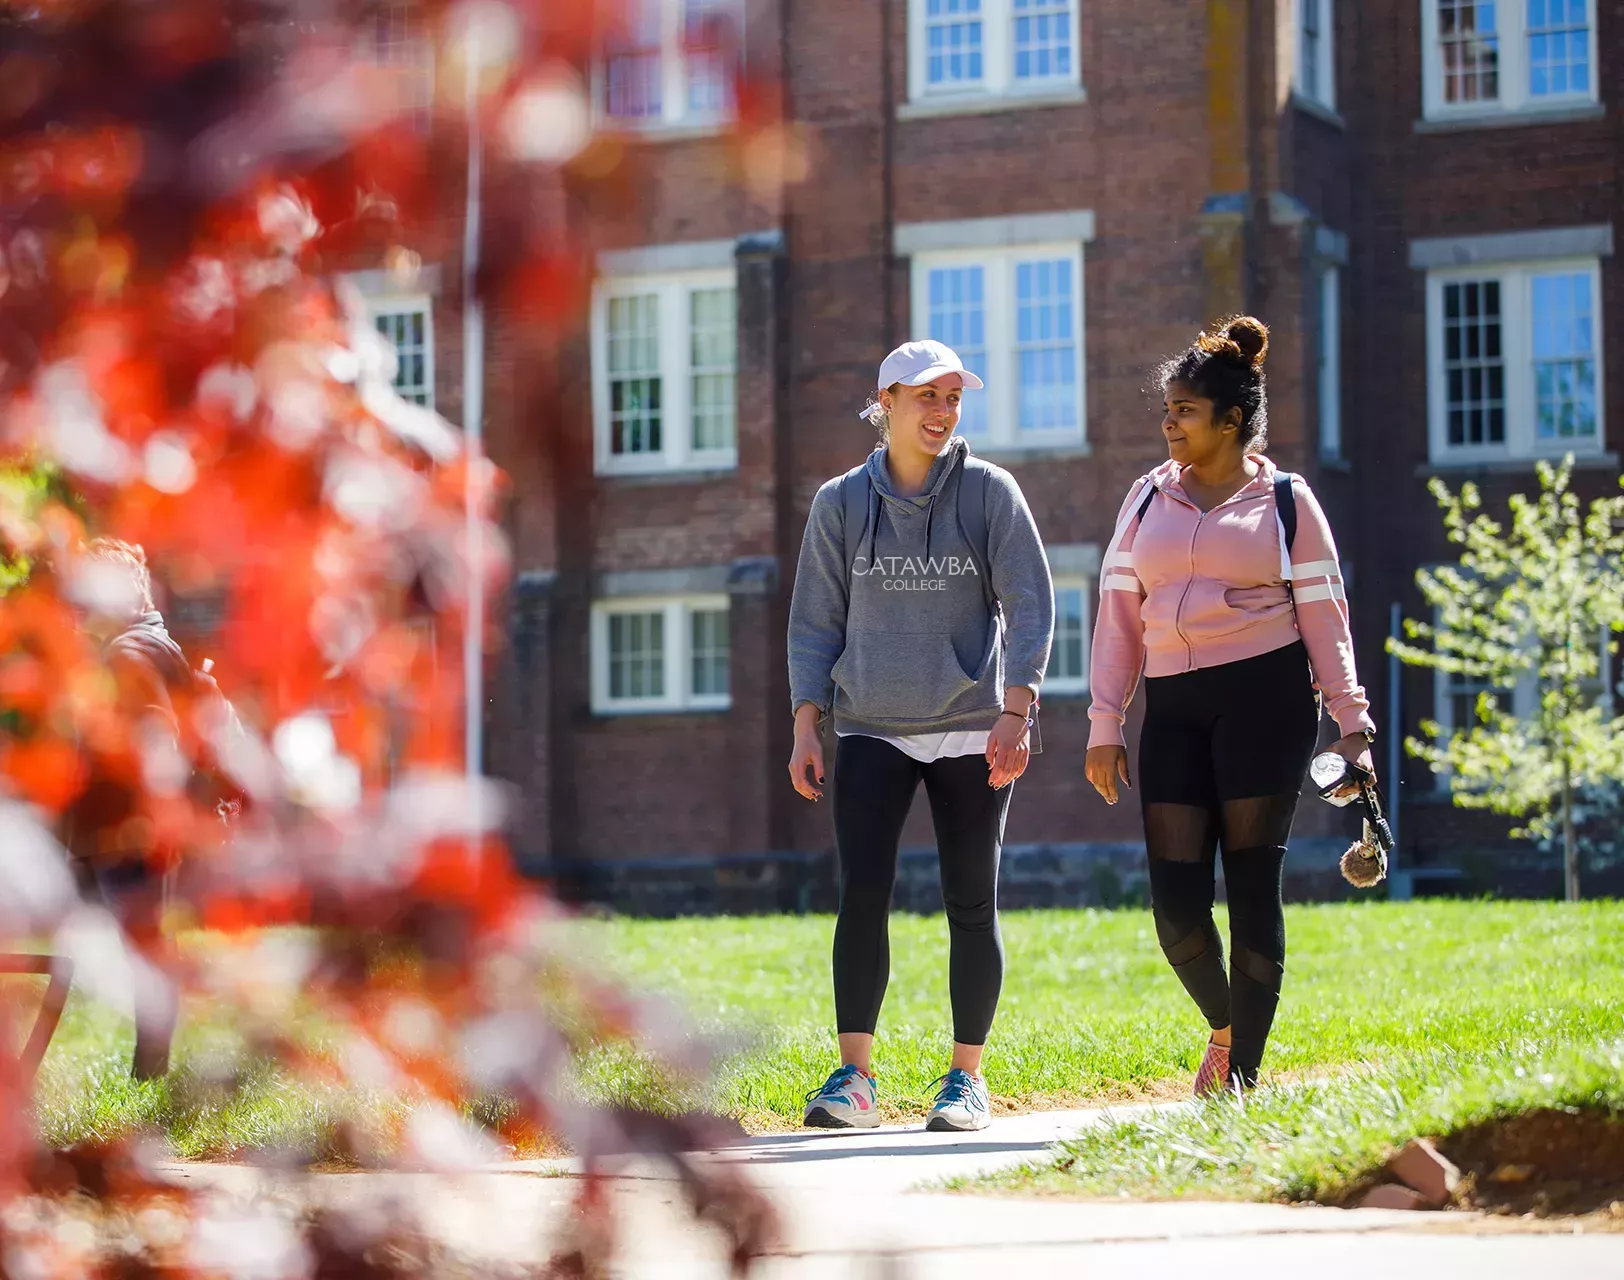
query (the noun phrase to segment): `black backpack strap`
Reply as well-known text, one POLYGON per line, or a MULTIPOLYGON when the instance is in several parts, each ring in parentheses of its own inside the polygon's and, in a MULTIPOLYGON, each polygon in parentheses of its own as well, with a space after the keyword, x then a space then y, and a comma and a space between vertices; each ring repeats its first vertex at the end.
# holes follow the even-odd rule
POLYGON ((1293 483, 1296 477, 1291 473, 1277 472, 1273 483, 1276 508, 1284 536, 1284 548, 1288 557, 1293 549, 1297 528, 1297 510, 1293 483))
POLYGON ((1159 490, 1153 482, 1147 486, 1147 491, 1143 500, 1136 513, 1135 522, 1141 524, 1159 490))
POLYGON ((982 592, 989 614, 996 613, 1000 607, 990 580, 990 538, 985 505, 990 465, 967 454, 961 466, 957 495, 957 511, 960 531, 968 547, 982 586, 982 592))

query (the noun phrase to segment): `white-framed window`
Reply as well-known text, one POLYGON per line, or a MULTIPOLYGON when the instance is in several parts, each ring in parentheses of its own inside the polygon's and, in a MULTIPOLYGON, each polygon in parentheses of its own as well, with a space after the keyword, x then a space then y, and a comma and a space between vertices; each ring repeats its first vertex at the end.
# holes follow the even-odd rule
POLYGON ((1077 0, 909 0, 910 97, 916 101, 959 95, 1012 95, 1050 92, 1079 84, 1077 0))
POLYGON ((370 20, 362 30, 362 56, 377 66, 391 72, 396 97, 395 108, 421 126, 426 126, 434 105, 435 54, 426 5, 416 0, 403 0, 397 3, 381 2, 371 11, 370 20))
POLYGON ((1597 91, 1594 0, 1422 0, 1425 115, 1432 118, 1557 107, 1596 101, 1597 91))
POLYGON ((1324 266, 1319 270, 1317 279, 1318 309, 1318 414, 1321 458, 1339 461, 1343 456, 1341 404, 1341 272, 1338 266, 1324 266))
POLYGON ((1043 695, 1086 694, 1089 690, 1089 667, 1091 640, 1090 603, 1093 597, 1093 583, 1086 577, 1055 575, 1054 583, 1055 628, 1049 663, 1043 683, 1043 695))
POLYGON ((432 300, 424 295, 371 300, 369 310, 375 327, 393 347, 396 355, 396 371, 392 386, 404 400, 433 409, 435 377, 432 300))
POLYGON ((1332 110, 1336 107, 1333 0, 1296 0, 1297 42, 1294 75, 1294 88, 1300 96, 1332 110))
POLYGON ((1514 709, 1516 690, 1497 687, 1486 678, 1439 670, 1434 677, 1435 716, 1442 741, 1448 741, 1455 732, 1469 732, 1484 722, 1478 712, 1480 695, 1491 693, 1503 709, 1514 709))
POLYGON ((735 115, 734 85, 739 56, 742 6, 733 0, 633 0, 618 30, 603 39, 596 70, 598 111, 603 116, 625 126, 704 126, 724 123, 735 115))
POLYGON ((727 468, 736 465, 736 276, 731 268, 678 274, 600 279, 594 292, 592 350, 597 465, 600 473, 727 468))
POLYGON ((727 709, 731 705, 729 603, 726 595, 709 596, 617 598, 593 602, 590 618, 591 702, 595 714, 727 709))
POLYGON ((913 330, 951 345, 987 388, 965 394, 960 430, 974 443, 992 447, 1032 447, 1079 443, 1084 439, 1086 416, 1082 247, 1079 243, 923 253, 911 259, 913 330))
POLYGON ((1430 271, 1427 283, 1431 457, 1436 461, 1555 456, 1601 451, 1604 395, 1599 268, 1594 258, 1430 271))
MULTIPOLYGON (((1539 702, 1538 685, 1531 672, 1526 674, 1513 686, 1498 686, 1485 677, 1435 670, 1433 684, 1434 706, 1433 718, 1438 726, 1437 742, 1441 745, 1448 742, 1457 731, 1468 732, 1484 723, 1478 710, 1481 694, 1491 693, 1500 711, 1525 719, 1536 714, 1539 702)), ((1602 629, 1597 636, 1598 673, 1581 685, 1588 697, 1600 704, 1606 716, 1615 714, 1617 689, 1615 653, 1617 642, 1611 630, 1602 629)), ((1451 773, 1446 771, 1436 775, 1439 790, 1449 790, 1451 773)))

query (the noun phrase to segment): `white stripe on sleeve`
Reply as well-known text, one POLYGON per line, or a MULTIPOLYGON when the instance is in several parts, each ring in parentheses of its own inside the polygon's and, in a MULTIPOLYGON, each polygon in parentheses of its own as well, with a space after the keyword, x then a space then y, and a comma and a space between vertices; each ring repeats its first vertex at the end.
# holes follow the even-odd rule
POLYGON ((1295 563, 1291 566, 1293 578, 1299 579, 1322 576, 1340 580, 1340 564, 1334 560, 1320 560, 1308 562, 1295 563))

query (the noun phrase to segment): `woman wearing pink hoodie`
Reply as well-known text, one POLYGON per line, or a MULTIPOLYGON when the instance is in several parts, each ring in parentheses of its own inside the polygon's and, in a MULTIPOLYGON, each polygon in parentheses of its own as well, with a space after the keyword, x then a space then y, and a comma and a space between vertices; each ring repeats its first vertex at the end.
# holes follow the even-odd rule
POLYGON ((1282 864, 1302 781, 1316 744, 1322 702, 1342 734, 1333 749, 1371 770, 1369 705, 1356 676, 1345 594, 1334 542, 1321 508, 1302 478, 1282 474, 1266 456, 1265 325, 1250 316, 1226 321, 1159 369, 1169 460, 1131 486, 1101 568, 1101 599, 1092 650, 1092 705, 1086 775, 1108 803, 1117 803, 1119 782, 1132 786, 1122 725, 1142 672, 1146 701, 1138 768, 1154 920, 1163 952, 1212 1029, 1195 1084, 1197 1096, 1254 1086, 1278 1001, 1285 957, 1282 864), (1215 856, 1221 847, 1231 923, 1229 972, 1213 919, 1215 856))

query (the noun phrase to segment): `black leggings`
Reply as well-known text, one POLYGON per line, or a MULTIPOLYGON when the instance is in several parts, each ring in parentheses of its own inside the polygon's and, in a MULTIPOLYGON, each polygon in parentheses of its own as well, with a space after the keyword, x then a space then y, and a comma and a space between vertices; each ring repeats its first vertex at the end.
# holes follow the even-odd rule
POLYGON ((1248 1087, 1255 1084, 1279 999, 1285 955, 1282 885, 1283 861, 1302 780, 1316 745, 1319 710, 1304 646, 1298 642, 1257 657, 1145 682, 1146 710, 1140 745, 1139 768, 1153 912, 1160 945, 1174 970, 1212 1028, 1232 1027, 1231 1072, 1248 1087), (1231 957, 1226 975, 1222 943, 1213 920, 1215 853, 1221 846, 1230 915, 1231 957))
POLYGON ((996 910, 996 882, 1004 825, 1013 786, 995 790, 988 785, 989 765, 979 753, 922 764, 877 737, 851 736, 840 738, 835 755, 833 807, 840 872, 840 902, 832 949, 838 1032, 874 1034, 890 968, 888 925, 903 827, 921 778, 930 804, 938 845, 942 891, 950 938, 949 984, 956 1043, 985 1044, 1002 985, 1003 951, 996 910))

